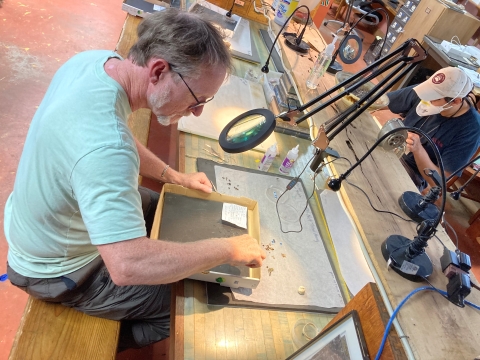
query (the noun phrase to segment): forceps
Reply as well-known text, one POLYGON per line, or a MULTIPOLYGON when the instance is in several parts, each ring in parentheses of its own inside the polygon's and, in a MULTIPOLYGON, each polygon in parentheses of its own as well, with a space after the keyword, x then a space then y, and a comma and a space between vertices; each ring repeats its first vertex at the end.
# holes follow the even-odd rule
POLYGON ((222 161, 222 162, 226 163, 227 161, 218 154, 210 145, 206 144, 205 146, 209 148, 208 149, 204 147, 203 150, 205 152, 210 155, 214 157, 216 157, 222 161))

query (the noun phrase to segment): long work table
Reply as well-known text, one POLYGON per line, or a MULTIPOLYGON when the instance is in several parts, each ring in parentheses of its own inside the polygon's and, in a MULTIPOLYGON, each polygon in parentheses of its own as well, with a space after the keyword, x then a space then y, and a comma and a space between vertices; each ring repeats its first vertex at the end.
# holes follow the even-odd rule
MULTIPOLYGON (((295 351, 292 339, 292 326, 300 319, 307 319, 321 329, 335 316, 330 314, 207 305, 205 283, 194 280, 184 280, 172 285, 172 323, 170 349, 170 359, 284 359, 295 351)), ((353 184, 364 190, 376 208, 403 215, 396 199, 406 190, 416 191, 415 186, 394 154, 378 148, 343 183, 340 191, 343 202, 355 224, 367 257, 387 306, 395 309, 413 289, 429 284, 409 282, 388 268, 381 252, 381 244, 389 235, 398 234, 412 239, 416 234, 415 224, 407 222, 389 214, 375 212, 363 194, 353 184)), ((433 291, 423 291, 410 298, 397 315, 399 336, 390 338, 391 346, 384 351, 381 359, 472 359, 480 354, 480 313, 469 306, 460 309, 433 291), (403 342, 403 349, 396 351, 394 341, 403 342)), ((238 167, 255 168, 263 154, 254 150, 235 155, 223 153, 217 141, 181 132, 178 139, 179 171, 196 172, 196 158, 206 157, 202 150, 207 144, 238 167)), ((370 114, 365 112, 332 140, 330 146, 352 162, 363 156, 377 139, 379 127, 370 114)), ((306 103, 334 85, 334 77, 328 74, 323 77, 317 90, 308 90, 304 84, 317 53, 313 51, 303 57, 282 46, 283 62, 295 81, 302 101, 306 103)), ((434 265, 434 272, 428 280, 436 287, 445 291, 448 279, 441 272, 439 260, 443 252, 443 244, 452 250, 456 247, 440 227, 437 233, 438 239, 430 239, 426 250, 434 265)), ((289 148, 299 144, 301 154, 291 174, 296 177, 311 158, 313 147, 309 141, 277 133, 276 137, 281 153, 272 166, 270 172, 275 172, 289 148)), ((140 19, 128 15, 117 51, 124 55, 135 39, 134 33, 140 19)), ((333 105, 312 116, 312 126, 316 129, 343 108, 333 105)), ((268 52, 258 34, 258 30, 265 26, 251 22, 251 30, 261 58, 266 61, 268 52)), ((319 50, 323 50, 325 43, 316 29, 308 28, 305 38, 319 50)), ((235 73, 242 78, 248 68, 252 68, 259 73, 262 65, 252 65, 235 59, 235 73)), ((321 205, 317 194, 308 202, 318 222, 324 222, 321 205)), ((347 162, 337 161, 329 165, 333 174, 341 174, 350 167, 347 162)), ((313 191, 310 169, 301 176, 307 192, 313 191)), ((480 305, 480 294, 474 288, 467 300, 480 305)), ((335 260, 335 252, 331 241, 324 241, 331 258, 335 260)), ((342 280, 337 261, 333 261, 334 269, 342 280)), ((348 301, 352 296, 343 285, 344 296, 348 301)), ((321 238, 329 239, 328 230, 321 238)), ((273 30, 278 31, 279 27, 272 23, 273 30)), ((376 350, 370 353, 370 358, 374 358, 376 350)))

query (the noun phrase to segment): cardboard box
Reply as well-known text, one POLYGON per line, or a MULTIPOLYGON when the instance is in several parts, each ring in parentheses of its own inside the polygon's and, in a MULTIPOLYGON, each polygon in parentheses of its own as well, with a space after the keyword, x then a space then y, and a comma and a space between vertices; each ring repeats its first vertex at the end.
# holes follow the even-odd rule
MULTIPOLYGON (((248 234, 260 242, 260 227, 258 203, 254 200, 243 197, 236 197, 213 192, 209 194, 199 191, 188 189, 178 185, 169 184, 165 184, 162 190, 156 212, 151 234, 151 239, 158 239, 161 232, 161 222, 164 211, 165 200, 166 194, 171 193, 195 199, 201 199, 214 202, 235 204, 247 207, 248 210, 247 221, 248 234)), ((248 288, 256 288, 260 281, 261 268, 253 268, 243 267, 243 273, 247 272, 248 276, 242 275, 237 275, 230 273, 217 271, 212 269, 190 276, 189 278, 208 282, 219 283, 224 286, 235 288, 241 287, 248 288)), ((174 239, 168 239, 172 241, 177 241, 174 239)), ((213 233, 211 237, 216 237, 213 233)))

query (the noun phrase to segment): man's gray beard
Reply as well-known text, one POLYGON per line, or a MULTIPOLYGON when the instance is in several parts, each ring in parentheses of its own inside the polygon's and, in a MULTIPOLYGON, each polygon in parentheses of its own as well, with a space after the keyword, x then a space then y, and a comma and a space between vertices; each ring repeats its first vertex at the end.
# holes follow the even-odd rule
POLYGON ((171 119, 174 116, 158 116, 157 114, 157 119, 159 123, 163 126, 168 126, 172 124, 171 119))
MULTIPOLYGON (((168 88, 160 94, 151 94, 149 98, 149 104, 152 109, 152 111, 156 116, 159 123, 163 126, 168 126, 174 124, 178 122, 180 118, 175 120, 171 120, 178 116, 178 114, 168 115, 170 116, 158 115, 156 113, 157 109, 159 109, 166 104, 170 100, 171 88, 168 88)), ((182 116, 186 116, 190 115, 190 111, 186 111, 182 116)))
POLYGON ((158 110, 166 104, 170 99, 171 88, 166 88, 163 92, 159 93, 153 93, 149 95, 148 101, 153 113, 157 116, 158 122, 163 126, 170 126, 170 119, 174 116, 169 116, 157 115, 158 110))

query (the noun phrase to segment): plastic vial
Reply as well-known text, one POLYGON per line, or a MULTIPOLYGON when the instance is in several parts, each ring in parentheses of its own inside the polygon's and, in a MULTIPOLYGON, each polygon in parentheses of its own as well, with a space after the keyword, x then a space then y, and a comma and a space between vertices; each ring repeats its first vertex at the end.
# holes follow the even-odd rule
POLYGON ((332 55, 335 48, 335 44, 337 40, 337 36, 336 35, 331 43, 327 45, 323 52, 319 55, 312 69, 308 78, 307 79, 306 84, 307 88, 312 89, 316 89, 320 79, 324 74, 330 64, 332 59, 332 55))
POLYGON ((279 169, 279 172, 283 174, 289 174, 294 163, 298 157, 299 148, 298 144, 296 147, 289 150, 279 169))
POLYGON ((259 165, 258 166, 258 170, 263 171, 268 171, 277 154, 277 147, 276 143, 275 143, 267 149, 259 165))

